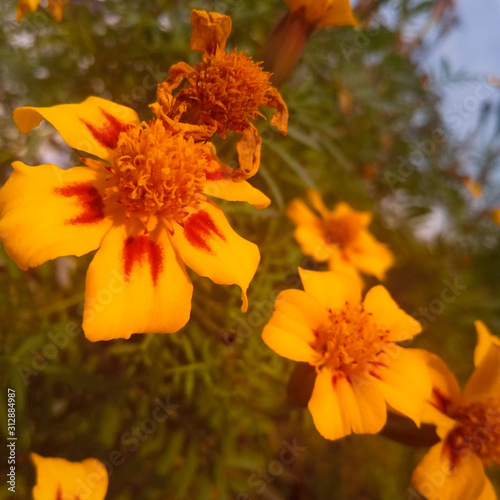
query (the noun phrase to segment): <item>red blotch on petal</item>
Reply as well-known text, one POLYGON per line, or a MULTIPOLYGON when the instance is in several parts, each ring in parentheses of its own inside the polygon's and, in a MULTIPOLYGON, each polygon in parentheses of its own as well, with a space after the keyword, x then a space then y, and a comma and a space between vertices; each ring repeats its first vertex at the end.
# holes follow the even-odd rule
POLYGON ((79 204, 83 209, 83 212, 78 216, 72 219, 66 220, 64 224, 90 224, 98 222, 104 218, 104 203, 100 193, 95 187, 88 183, 76 183, 67 186, 55 188, 54 192, 59 195, 66 197, 77 197, 79 204))
POLYGON ((212 251, 207 240, 215 234, 223 240, 225 241, 225 237, 220 231, 211 217, 206 211, 200 211, 188 217, 183 226, 185 236, 191 245, 197 248, 208 252, 212 251))
POLYGON ((124 245, 123 251, 124 273, 126 281, 129 281, 131 273, 135 264, 143 264, 146 258, 150 268, 153 285, 157 284, 159 275, 163 268, 163 263, 162 258, 163 254, 161 246, 157 243, 153 242, 147 235, 142 235, 137 237, 128 237, 124 245))
POLYGON ((338 381, 346 378, 346 376, 345 374, 341 372, 338 372, 332 375, 332 384, 335 388, 336 386, 338 381))
POLYGON ((206 180, 208 181, 212 181, 221 180, 225 179, 225 177, 221 170, 215 170, 217 171, 206 172, 206 180))
POLYGON ((128 126, 103 109, 99 108, 105 120, 103 124, 100 128, 96 128, 93 124, 83 119, 81 119, 97 141, 105 147, 111 149, 115 149, 117 146, 119 136, 121 132, 127 130, 128 126))
POLYGON ((440 411, 445 414, 447 414, 447 409, 451 402, 451 400, 442 393, 439 389, 435 388, 433 388, 433 395, 432 393, 433 399, 433 405, 440 411))

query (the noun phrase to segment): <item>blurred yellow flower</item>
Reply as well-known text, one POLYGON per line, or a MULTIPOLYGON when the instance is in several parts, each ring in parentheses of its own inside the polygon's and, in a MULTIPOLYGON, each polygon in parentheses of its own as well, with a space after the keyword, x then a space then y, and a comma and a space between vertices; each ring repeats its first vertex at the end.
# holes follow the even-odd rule
MULTIPOLYGON (((17 21, 20 22, 24 17, 27 13, 36 11, 39 5, 40 0, 19 0, 18 2, 16 14, 17 14, 17 21)), ((68 0, 48 0, 48 8, 54 17, 58 21, 62 20, 64 4, 68 3, 68 0)))
POLYGON ((495 223, 500 225, 500 208, 496 208, 492 213, 492 218, 495 223))
POLYGON ((454 376, 439 357, 425 351, 414 350, 429 367, 433 385, 432 397, 423 417, 423 421, 435 424, 441 441, 432 447, 413 473, 412 482, 416 489, 429 500, 454 500, 459 499, 482 500, 493 500, 497 498, 492 486, 485 474, 484 467, 493 462, 500 464, 500 339, 492 335, 482 321, 475 321, 478 341, 474 354, 475 369, 462 394, 454 376))
POLYGON ((33 500, 61 500, 72 499, 101 500, 105 498, 108 487, 108 474, 104 465, 96 459, 90 458, 80 462, 71 462, 61 458, 46 458, 31 452, 31 458, 35 465, 37 473, 37 482, 33 490, 33 500))
POLYGON ((229 131, 234 131, 243 135, 237 146, 240 167, 232 172, 233 176, 243 179, 254 175, 259 168, 260 160, 261 140, 256 129, 251 123, 263 114, 258 110, 261 106, 276 108, 270 122, 285 135, 287 131, 288 110, 278 90, 271 85, 269 73, 263 71, 260 63, 256 63, 244 53, 228 52, 224 50, 231 28, 231 19, 227 16, 193 9, 191 17, 193 31, 190 48, 203 53, 203 60, 193 67, 181 62, 171 67, 168 79, 158 86, 157 103, 151 106, 154 112, 169 123, 178 121, 203 127, 205 136, 201 135, 200 139, 206 139, 217 133, 224 139, 229 131), (188 83, 173 96, 173 92, 185 79, 188 83))
POLYGON ((97 97, 91 97, 82 103, 43 108, 25 107, 14 110, 14 118, 20 130, 26 134, 44 118, 53 124, 70 146, 101 159, 83 159, 86 165, 65 170, 53 165, 28 166, 20 162, 13 163, 14 172, 0 192, 0 236, 8 253, 23 270, 65 254, 79 256, 99 248, 87 272, 83 328, 91 341, 130 337, 134 333, 172 333, 183 327, 190 317, 192 286, 184 265, 220 284, 237 284, 242 288, 243 310, 247 308, 246 291, 255 272, 260 258, 257 246, 237 235, 230 226, 222 211, 207 195, 231 201, 246 201, 258 207, 268 206, 270 199, 245 181, 232 182, 229 167, 218 160, 210 143, 197 142, 177 129, 168 128, 159 119, 142 124, 134 110, 97 97))
POLYGON ((319 262, 328 262, 330 270, 341 270, 347 272, 360 279, 358 271, 375 276, 380 280, 384 279, 386 271, 393 265, 394 259, 393 255, 386 245, 377 241, 367 229, 371 219, 371 213, 353 210, 347 203, 339 203, 332 212, 325 206, 320 194, 314 190, 308 190, 307 194, 312 204, 319 216, 306 206, 302 200, 296 198, 290 202, 287 208, 287 214, 297 227, 294 234, 304 254, 312 257, 319 262))
POLYGON ((289 7, 292 13, 301 18, 313 29, 350 25, 359 25, 352 11, 349 0, 284 0, 289 7))
POLYGON ((274 351, 287 358, 315 366, 317 373, 312 394, 308 406, 319 433, 327 439, 337 439, 351 433, 378 433, 386 423, 388 406, 419 423, 424 402, 430 397, 431 387, 430 379, 424 362, 395 342, 411 339, 421 331, 421 325, 413 318, 400 309, 383 286, 372 287, 362 302, 360 284, 350 276, 341 272, 316 272, 299 269, 304 290, 285 290, 278 295, 273 315, 263 331, 263 340, 274 351))
POLYGON ((461 179, 464 185, 474 199, 481 199, 483 195, 483 193, 481 185, 469 176, 465 176, 461 179))

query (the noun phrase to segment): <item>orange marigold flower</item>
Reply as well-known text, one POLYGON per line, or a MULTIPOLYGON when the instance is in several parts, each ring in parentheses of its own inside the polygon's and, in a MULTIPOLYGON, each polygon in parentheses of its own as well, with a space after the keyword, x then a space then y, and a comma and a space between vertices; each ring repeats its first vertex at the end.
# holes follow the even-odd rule
POLYGON ((262 70, 261 64, 255 62, 244 53, 228 52, 224 50, 231 28, 231 19, 227 16, 193 9, 191 17, 193 32, 189 48, 203 53, 203 60, 192 68, 185 63, 178 63, 171 68, 168 79, 158 86, 157 102, 151 106, 153 110, 159 117, 168 122, 177 121, 197 126, 201 138, 208 138, 217 133, 224 139, 229 131, 234 131, 243 135, 237 146, 240 167, 233 172, 234 176, 241 179, 255 175, 260 163, 261 140, 256 129, 252 124, 261 115, 259 108, 263 106, 277 109, 270 121, 285 135, 287 131, 288 111, 286 105, 278 91, 270 83, 270 74, 262 70), (173 91, 179 87, 184 80, 188 81, 174 96, 173 91))
POLYGON ((301 18, 313 29, 350 25, 359 25, 352 11, 349 0, 284 0, 294 15, 301 18))
MULTIPOLYGON (((19 0, 17 7, 17 21, 20 22, 24 17, 27 13, 36 11, 39 5, 40 0, 19 0)), ((62 20, 64 5, 70 0, 48 0, 48 8, 54 17, 58 21, 62 20)))
POLYGON ((455 377, 439 357, 425 351, 413 350, 428 366, 431 376, 433 388, 432 395, 422 420, 434 424, 441 441, 430 449, 413 473, 412 482, 415 488, 429 500, 454 500, 459 499, 482 500, 495 500, 497 497, 491 484, 484 472, 484 467, 494 462, 500 465, 500 340, 492 335, 482 321, 475 321, 478 337, 478 341, 474 354, 475 369, 462 394, 455 377))
POLYGON ((8 253, 23 270, 63 255, 81 255, 99 248, 87 272, 83 328, 91 341, 130 337, 134 333, 172 333, 183 327, 190 317, 192 286, 184 265, 220 284, 237 284, 242 288, 243 310, 247 308, 246 290, 256 270, 260 258, 257 246, 240 237, 233 231, 220 208, 207 195, 233 201, 246 201, 258 207, 268 206, 270 200, 248 183, 232 181, 229 168, 215 157, 212 144, 194 141, 193 137, 167 127, 160 119, 142 124, 134 110, 97 97, 91 97, 82 103, 43 108, 25 107, 14 110, 14 118, 20 130, 26 134, 43 119, 50 121, 70 146, 101 159, 84 159, 86 166, 64 170, 54 165, 27 166, 20 162, 13 163, 14 172, 0 192, 0 236, 8 253))
POLYGON ((380 281, 384 279, 386 271, 393 265, 394 259, 393 255, 386 245, 377 241, 367 229, 371 219, 371 213, 356 211, 345 203, 339 203, 332 212, 325 206, 320 194, 314 190, 308 190, 307 194, 312 204, 319 216, 309 209, 301 199, 295 199, 290 202, 287 208, 287 215, 297 226, 294 234, 304 254, 311 256, 318 262, 328 262, 330 270, 341 270, 347 272, 360 279, 359 271, 368 274, 376 276, 380 281))
POLYGON ((342 272, 316 272, 299 269, 304 290, 285 290, 278 295, 273 315, 263 331, 263 340, 275 352, 294 361, 305 362, 316 367, 316 377, 313 390, 308 406, 319 433, 327 439, 337 439, 351 433, 378 433, 387 421, 387 405, 418 423, 425 400, 430 396, 431 386, 425 364, 415 355, 395 343, 412 338, 421 331, 421 325, 413 318, 400 309, 383 286, 373 287, 361 302, 361 288, 356 280, 342 272))
POLYGON ((92 458, 87 459, 81 462, 71 462, 61 458, 46 458, 32 452, 30 456, 35 465, 37 473, 37 482, 33 490, 33 500, 62 500, 71 499, 104 500, 108 487, 108 474, 106 468, 99 460, 92 458))

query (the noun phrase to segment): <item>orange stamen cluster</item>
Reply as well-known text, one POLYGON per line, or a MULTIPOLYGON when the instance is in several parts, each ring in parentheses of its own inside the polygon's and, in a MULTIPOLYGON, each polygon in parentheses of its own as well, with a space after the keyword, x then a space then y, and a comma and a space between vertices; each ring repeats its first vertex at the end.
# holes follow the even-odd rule
POLYGON ((448 436, 445 449, 451 451, 452 457, 457 457, 462 453, 464 448, 468 448, 475 452, 483 461, 487 465, 493 461, 500 465, 500 397, 474 402, 466 406, 459 407, 452 416, 458 423, 448 436))
POLYGON ((186 110, 180 120, 186 123, 203 125, 216 128, 216 132, 224 138, 229 131, 243 132, 248 125, 262 115, 259 111, 259 107, 268 105, 271 101, 270 73, 263 71, 260 63, 256 63, 244 53, 228 53, 218 49, 215 55, 205 55, 202 61, 194 67, 192 72, 186 75, 189 85, 179 91, 176 97, 176 106, 186 106, 186 110))
POLYGON ((323 357, 317 365, 324 365, 332 370, 339 370, 348 374, 355 370, 369 370, 374 366, 383 365, 379 357, 384 351, 384 347, 388 342, 388 331, 381 328, 373 321, 372 314, 366 311, 362 305, 352 305, 347 302, 342 309, 329 312, 330 325, 316 332, 316 339, 311 346, 323 357))
POLYGON ((141 219, 147 226, 151 222, 154 226, 158 217, 179 222, 188 215, 187 209, 198 205, 203 196, 203 187, 208 172, 213 172, 217 167, 210 154, 210 147, 205 143, 195 143, 193 139, 167 130, 159 119, 137 127, 131 127, 120 134, 113 164, 107 168, 113 173, 112 187, 108 188, 107 196, 118 195, 118 202, 125 207, 127 218, 135 217, 141 219))
POLYGON ((329 244, 336 245, 341 249, 347 247, 355 241, 363 228, 363 225, 356 214, 348 214, 343 216, 326 218, 323 223, 324 227, 325 240, 329 244))

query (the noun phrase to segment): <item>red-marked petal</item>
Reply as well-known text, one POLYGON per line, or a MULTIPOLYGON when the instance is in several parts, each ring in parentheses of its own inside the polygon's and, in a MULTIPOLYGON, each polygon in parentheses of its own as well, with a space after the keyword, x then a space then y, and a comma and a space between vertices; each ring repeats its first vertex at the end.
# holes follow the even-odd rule
POLYGON ((84 167, 75 167, 65 171, 54 165, 27 166, 20 162, 14 162, 14 172, 0 192, 0 236, 7 252, 22 269, 33 267, 60 256, 69 255, 82 255, 99 247, 101 240, 112 225, 112 219, 106 216, 104 204, 101 196, 105 180, 105 172, 84 167))
POLYGON ((254 275, 260 259, 260 255, 257 246, 236 234, 230 226, 222 211, 214 203, 206 202, 201 205, 199 210, 186 219, 183 227, 175 223, 173 225, 173 232, 170 236, 174 247, 183 261, 199 275, 208 277, 217 284, 237 284, 242 288, 243 310, 247 308, 246 291, 254 275))
POLYGON ((131 125, 139 125, 140 121, 135 111, 129 108, 98 97, 90 97, 80 104, 67 104, 50 107, 27 107, 19 108, 14 111, 13 117, 20 131, 24 133, 28 133, 33 128, 39 125, 42 119, 46 119, 55 127, 62 137, 71 147, 91 154, 103 159, 110 159, 112 151, 116 146, 119 134, 131 125))
POLYGON ((139 231, 140 226, 132 228, 123 225, 114 228, 107 234, 87 273, 83 328, 88 339, 94 341, 118 338, 128 338, 134 333, 173 333, 182 328, 189 319, 191 306, 192 286, 183 264, 176 255, 168 238, 166 229, 161 226, 151 233, 145 235, 139 231))

